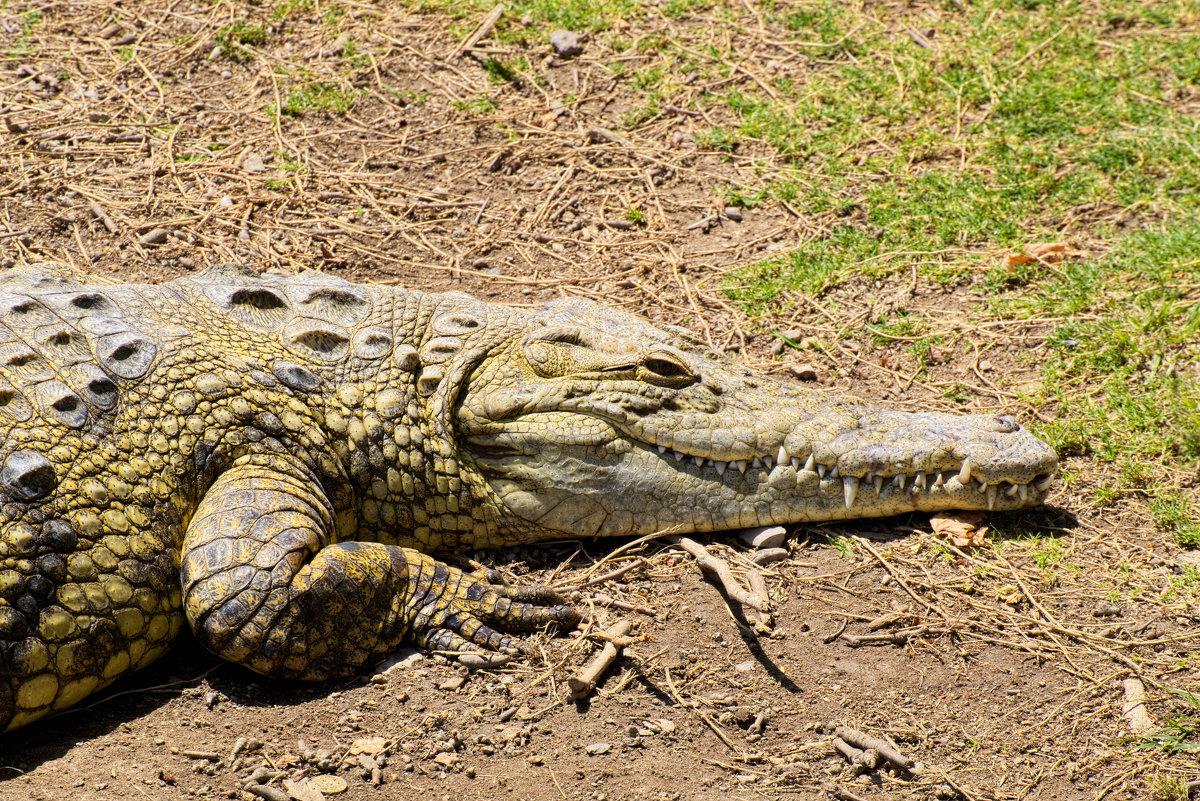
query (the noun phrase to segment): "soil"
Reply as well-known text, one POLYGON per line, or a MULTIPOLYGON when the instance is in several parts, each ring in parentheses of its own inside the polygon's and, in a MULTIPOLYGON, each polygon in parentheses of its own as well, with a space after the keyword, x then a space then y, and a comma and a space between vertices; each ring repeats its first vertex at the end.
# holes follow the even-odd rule
MULTIPOLYGON (((576 542, 474 555, 520 581, 576 582, 615 548, 642 561, 623 576, 579 592, 601 629, 624 617, 637 621, 634 638, 591 696, 573 702, 565 683, 603 644, 593 636, 531 637, 535 655, 499 670, 467 671, 440 658, 411 653, 347 683, 275 683, 211 657, 186 634, 167 658, 67 713, 0 738, 0 795, 7 799, 255 798, 247 784, 292 797, 473 799, 1059 799, 1148 798, 1166 781, 1197 778, 1193 757, 1133 748, 1122 706, 1122 680, 1139 676, 1156 719, 1179 713, 1166 687, 1194 683, 1200 610, 1168 592, 1194 558, 1154 527, 1143 497, 1123 495, 1101 509, 1088 500, 1116 468, 1066 453, 1059 487, 1044 508, 990 520, 1003 547, 967 553, 941 544, 924 516, 789 529, 786 558, 761 568, 776 612, 767 620, 727 599, 679 547, 659 542, 576 542), (833 724, 890 739, 911 767, 856 771, 833 746, 833 724), (890 635, 855 647, 851 635, 890 635)), ((257 2, 40 3, 41 21, 27 31, 27 3, 0 8, 12 56, 0 65, 6 132, 0 143, 0 266, 51 259, 115 280, 160 281, 229 260, 284 272, 318 268, 354 280, 467 292, 497 302, 531 306, 561 296, 590 297, 696 331, 716 348, 780 378, 804 372, 815 389, 928 410, 994 410, 1051 420, 1055 409, 1025 407, 1011 389, 1039 381, 1038 357, 1050 323, 982 320, 983 298, 972 276, 937 285, 913 275, 859 276, 810 298, 795 295, 760 319, 747 319, 720 291, 729 271, 790 250, 830 223, 773 201, 727 214, 723 191, 762 185, 770 153, 705 151, 693 137, 721 121, 719 109, 664 111, 630 131, 621 122, 640 101, 606 66, 612 54, 599 36, 576 59, 556 59, 537 30, 524 45, 490 43, 459 54, 464 34, 442 14, 409 12, 396 4, 344 3, 335 27, 314 3, 276 20, 257 2), (944 322, 947 344, 923 373, 905 342, 871 337, 863 326, 897 307, 944 322), (321 82, 355 101, 349 110, 313 107, 277 114, 297 87, 321 82), (485 59, 521 55, 537 80, 491 83, 485 59), (242 18, 265 27, 264 39, 221 51, 221 31, 242 18), (777 353, 774 332, 833 343, 777 353)), ((731 532, 702 540, 745 577, 751 550, 731 532)), ((652 13, 621 33, 649 38, 672 23, 652 13)), ((1165 476, 1195 496, 1195 477, 1165 476)))

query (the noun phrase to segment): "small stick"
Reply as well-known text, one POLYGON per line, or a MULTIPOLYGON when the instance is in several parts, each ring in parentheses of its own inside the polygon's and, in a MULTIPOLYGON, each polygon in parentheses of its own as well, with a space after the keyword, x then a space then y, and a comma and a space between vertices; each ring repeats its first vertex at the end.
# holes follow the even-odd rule
POLYGON ((548 220, 555 221, 563 214, 580 200, 580 194, 574 194, 549 215, 548 220))
POLYGON ((569 677, 567 681, 573 699, 578 700, 588 696, 595 688, 597 682, 612 665, 615 661, 625 643, 628 634, 633 624, 631 620, 621 620, 600 635, 607 640, 601 652, 590 661, 578 675, 569 677))
POLYGON ((770 611, 770 601, 755 594, 749 593, 739 584, 733 575, 728 563, 711 555, 703 546, 687 537, 679 537, 676 541, 680 546, 694 557, 701 568, 715 574, 719 578, 726 593, 735 600, 742 604, 763 612, 770 611))
POLYGON ((612 596, 602 593, 594 593, 591 598, 599 605, 607 607, 613 607, 624 610, 638 613, 653 617, 656 611, 648 607, 613 598, 612 596))
POLYGON ((834 737, 832 744, 835 749, 847 759, 854 767, 856 774, 876 770, 879 766, 882 755, 875 749, 863 750, 848 743, 840 737, 834 737))
POLYGON ((468 35, 453 52, 451 56, 457 56, 473 48, 478 42, 489 34, 506 9, 502 3, 491 9, 475 30, 468 35))
POLYGON ((912 759, 904 756, 893 746, 885 740, 871 736, 852 728, 841 726, 834 726, 832 732, 834 736, 864 751, 875 750, 881 757, 902 770, 911 771, 915 763, 912 759))
POLYGON ((110 234, 114 234, 118 233, 118 227, 98 202, 93 200, 89 205, 89 212, 104 225, 110 234))
POLYGON ((933 633, 930 626, 918 626, 913 628, 893 632, 858 635, 846 634, 841 638, 852 647, 859 647, 864 645, 881 644, 887 644, 904 645, 911 639, 922 636, 927 633, 933 633))
POLYGON ((1132 733, 1137 736, 1144 736, 1155 730, 1157 727, 1145 708, 1146 697, 1144 683, 1138 678, 1128 678, 1123 681, 1124 700, 1122 706, 1122 713, 1128 722, 1132 733))
POLYGON ((752 594, 764 599, 769 599, 769 590, 765 580, 761 572, 756 568, 749 568, 747 571, 747 583, 752 594))
POLYGON ((649 564, 648 560, 642 557, 638 557, 622 566, 600 576, 594 577, 583 582, 556 586, 553 588, 559 592, 570 592, 580 590, 584 588, 605 583, 620 577, 634 569, 649 564))

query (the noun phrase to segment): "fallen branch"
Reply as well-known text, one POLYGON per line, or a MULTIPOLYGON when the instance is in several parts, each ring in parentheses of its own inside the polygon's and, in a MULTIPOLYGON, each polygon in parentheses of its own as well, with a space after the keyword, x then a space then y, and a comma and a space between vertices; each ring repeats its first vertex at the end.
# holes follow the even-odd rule
POLYGON ((598 681, 616 660, 622 648, 629 643, 628 634, 634 623, 629 620, 621 620, 600 635, 607 640, 600 653, 593 658, 578 675, 569 677, 567 681, 573 699, 578 700, 590 694, 595 688, 598 681))
POLYGON ((1145 709, 1145 688, 1143 682, 1136 678, 1128 678, 1123 681, 1124 700, 1122 706, 1122 713, 1129 724, 1131 733, 1137 736, 1144 736, 1156 730, 1157 726, 1145 709))
POLYGON ((835 739, 840 739, 864 752, 872 750, 876 751, 880 757, 897 768, 906 772, 911 772, 915 764, 914 760, 901 754, 892 744, 885 740, 864 733, 855 729, 830 723, 825 726, 826 733, 832 734, 835 739))
POLYGON ((736 580, 727 562, 712 555, 703 546, 687 537, 678 537, 676 543, 694 557, 701 568, 716 575, 719 579, 726 594, 743 605, 751 607, 761 612, 769 612, 771 608, 769 599, 761 597, 754 593, 750 593, 736 580))
POLYGON ((480 40, 489 35, 505 10, 504 4, 500 4, 492 8, 477 27, 455 48, 451 55, 452 57, 460 55, 472 49, 480 40))

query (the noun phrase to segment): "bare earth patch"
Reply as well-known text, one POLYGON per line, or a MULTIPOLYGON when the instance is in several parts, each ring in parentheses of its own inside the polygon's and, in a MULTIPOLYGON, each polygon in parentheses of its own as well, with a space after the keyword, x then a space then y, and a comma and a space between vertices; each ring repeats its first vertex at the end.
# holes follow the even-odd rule
MULTIPOLYGON (((1169 688, 1194 685, 1200 638, 1195 559, 1155 527, 1145 496, 1131 492, 1097 506, 1092 490, 1110 483, 1115 466, 1070 456, 1047 507, 988 520, 995 547, 963 552, 935 537, 923 516, 790 530, 786 558, 761 568, 777 613, 767 621, 729 605, 678 546, 649 541, 593 567, 622 542, 566 543, 476 556, 518 580, 568 585, 636 561, 618 578, 579 592, 598 630, 629 617, 636 637, 592 696, 573 702, 565 681, 603 645, 590 636, 535 639, 536 656, 500 670, 472 672, 420 654, 345 684, 278 684, 217 661, 186 636, 166 660, 62 716, 0 738, 0 794, 13 799, 258 798, 243 789, 251 777, 288 797, 284 783, 325 777, 292 790, 292 797, 543 799, 803 798, 1137 799, 1197 777, 1194 754, 1139 749, 1122 710, 1124 679, 1139 678, 1155 725, 1184 712, 1169 688), (833 725, 889 739, 913 766, 857 771, 833 746, 833 725)), ((525 306, 566 295, 585 296, 690 329, 762 371, 914 409, 999 410, 1048 422, 1056 409, 1027 405, 1055 319, 1003 320, 985 314, 973 276, 935 283, 911 273, 851 277, 832 289, 751 321, 721 291, 728 272, 797 247, 830 223, 777 201, 727 209, 726 190, 752 192, 771 177, 772 157, 749 146, 731 153, 702 144, 727 109, 671 104, 627 124, 643 100, 613 75, 611 36, 651 40, 678 24, 647 7, 616 31, 591 38, 578 58, 558 59, 533 23, 526 42, 483 39, 471 55, 460 52, 474 25, 385 3, 11 3, 0 10, 7 59, 0 64, 0 267, 53 259, 117 280, 158 281, 230 260, 287 273, 318 268, 352 279, 466 293, 525 306), (940 344, 920 362, 907 335, 878 325, 897 309, 937 321, 940 344), (494 65, 518 57, 527 65, 514 77, 494 65)), ((724 76, 684 82, 684 97, 699 98, 716 80, 758 90, 768 67, 797 81, 821 64, 787 57, 748 5, 707 19, 703 6, 679 19, 744 41, 748 59, 724 76)), ((703 540, 744 579, 751 551, 733 534, 703 540)), ((1194 471, 1150 477, 1200 502, 1194 471)))

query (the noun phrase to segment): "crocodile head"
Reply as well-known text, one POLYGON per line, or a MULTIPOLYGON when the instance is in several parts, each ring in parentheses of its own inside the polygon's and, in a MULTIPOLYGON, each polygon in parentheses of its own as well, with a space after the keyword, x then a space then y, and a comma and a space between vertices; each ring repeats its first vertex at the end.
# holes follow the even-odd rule
POLYGON ((1013 510, 1042 502, 1058 466, 1055 451, 1006 416, 893 411, 756 376, 711 353, 684 331, 658 329, 641 319, 585 301, 561 301, 550 304, 510 341, 501 343, 477 364, 463 388, 454 423, 467 468, 477 472, 509 513, 546 533, 579 536, 720 530, 737 527, 892 515, 916 510, 973 509, 1013 510))

